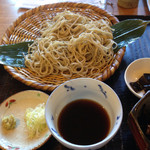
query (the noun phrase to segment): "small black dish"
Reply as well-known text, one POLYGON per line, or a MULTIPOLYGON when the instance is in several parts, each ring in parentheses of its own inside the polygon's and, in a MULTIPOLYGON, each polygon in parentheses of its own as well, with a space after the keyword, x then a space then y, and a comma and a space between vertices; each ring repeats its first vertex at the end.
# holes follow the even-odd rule
POLYGON ((150 91, 148 91, 134 106, 130 112, 128 118, 128 124, 134 137, 137 144, 140 149, 141 150, 149 150, 150 148, 150 91))

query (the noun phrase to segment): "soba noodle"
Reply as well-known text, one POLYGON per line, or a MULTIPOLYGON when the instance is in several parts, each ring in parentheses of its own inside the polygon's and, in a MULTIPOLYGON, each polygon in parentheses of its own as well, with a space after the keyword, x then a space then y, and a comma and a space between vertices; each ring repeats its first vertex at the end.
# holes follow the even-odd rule
POLYGON ((103 71, 105 67, 109 65, 109 64, 113 58, 113 49, 112 47, 114 43, 113 38, 112 30, 110 26, 110 22, 107 20, 101 19, 97 21, 94 21, 87 17, 82 15, 73 13, 69 11, 65 11, 57 14, 51 21, 44 22, 42 26, 41 33, 41 37, 36 39, 33 44, 29 45, 28 53, 25 57, 25 64, 28 68, 34 72, 40 77, 45 77, 51 75, 56 75, 60 74, 66 77, 70 77, 75 74, 77 74, 82 77, 88 75, 86 74, 91 74, 103 71))

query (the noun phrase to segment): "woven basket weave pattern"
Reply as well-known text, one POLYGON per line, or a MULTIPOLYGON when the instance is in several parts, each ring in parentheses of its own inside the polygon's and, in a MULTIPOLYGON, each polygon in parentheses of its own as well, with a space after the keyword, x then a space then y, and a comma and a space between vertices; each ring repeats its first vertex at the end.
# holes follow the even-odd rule
MULTIPOLYGON (((61 12, 65 10, 69 10, 76 13, 76 12, 86 16, 92 19, 93 20, 97 20, 103 17, 107 17, 110 21, 113 24, 117 23, 118 19, 109 13, 95 6, 87 4, 79 3, 71 3, 68 2, 64 3, 59 3, 43 5, 28 11, 18 18, 7 30, 2 39, 1 43, 4 44, 8 44, 17 43, 22 41, 26 41, 33 40, 40 36, 40 31, 41 25, 44 20, 51 19, 59 12, 61 12)), ((52 90, 60 84, 69 79, 67 79, 59 75, 55 76, 53 75, 43 78, 36 77, 36 76, 33 72, 26 68, 16 68, 8 66, 4 66, 5 69, 16 79, 20 81, 29 86, 31 86, 37 89, 46 90, 47 90, 51 91, 52 90)), ((101 73, 90 76, 86 76, 89 77, 94 78, 103 81, 107 79, 114 74, 114 73, 119 66, 124 55, 125 49, 120 49, 116 55, 114 55, 114 59, 111 63, 109 67, 107 68, 101 73)), ((76 78, 79 76, 75 75, 71 78, 76 78)))

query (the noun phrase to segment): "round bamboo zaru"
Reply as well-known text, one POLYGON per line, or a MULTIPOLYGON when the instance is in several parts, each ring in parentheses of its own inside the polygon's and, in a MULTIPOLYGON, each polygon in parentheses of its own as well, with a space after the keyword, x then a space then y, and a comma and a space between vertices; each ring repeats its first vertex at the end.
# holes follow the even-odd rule
MULTIPOLYGON (((66 2, 64 3, 58 3, 43 5, 27 11, 27 12, 22 15, 9 27, 5 33, 2 38, 1 44, 10 44, 19 42, 24 41, 34 40, 36 38, 40 36, 40 28, 41 24, 44 20, 51 19, 59 12, 61 12, 65 10, 70 10, 70 11, 79 13, 88 17, 94 20, 98 20, 102 17, 106 17, 110 20, 112 24, 119 22, 117 18, 111 14, 104 10, 100 8, 93 5, 86 4, 80 3, 66 2)), ((42 78, 38 77, 31 71, 27 68, 23 68, 7 66, 4 66, 5 70, 9 72, 14 78, 27 85, 35 88, 38 89, 51 91, 59 85, 64 82, 68 80, 62 76, 58 75, 51 75, 47 77, 42 78)), ((86 77, 97 79, 101 81, 103 81, 107 79, 114 74, 114 73, 118 68, 124 55, 125 51, 125 49, 120 49, 114 56, 114 58, 110 65, 104 69, 102 73, 96 74, 91 75, 93 76, 88 76, 86 77)), ((78 78, 78 75, 74 75, 71 79, 76 78, 78 78)))

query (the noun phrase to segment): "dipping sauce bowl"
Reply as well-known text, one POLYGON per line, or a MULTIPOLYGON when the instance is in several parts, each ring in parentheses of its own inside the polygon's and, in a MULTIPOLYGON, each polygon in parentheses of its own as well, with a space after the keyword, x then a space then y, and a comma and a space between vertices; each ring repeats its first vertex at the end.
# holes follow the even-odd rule
MULTIPOLYGON (((78 79, 73 79, 66 82, 57 87, 51 94, 48 99, 46 106, 45 112, 47 124, 52 134, 60 143, 66 147, 71 149, 86 150, 91 150, 100 148, 107 144, 115 135, 119 129, 122 121, 123 113, 122 105, 119 98, 115 92, 107 85, 103 82, 94 79, 88 78, 76 78, 78 79), (102 131, 106 128, 105 123, 104 117, 105 118, 103 113, 99 113, 95 114, 94 113, 97 109, 98 106, 98 113, 100 108, 104 112, 105 110, 108 117, 108 127, 106 135, 101 139, 93 143, 85 140, 85 143, 81 144, 74 140, 66 139, 63 135, 59 126, 60 118, 64 118, 65 113, 61 113, 68 108, 68 114, 70 118, 67 120, 74 120, 66 123, 71 123, 67 127, 63 126, 66 130, 66 132, 72 132, 72 130, 76 130, 80 140, 82 135, 82 139, 89 134, 102 131), (96 123, 93 121, 97 117, 103 119, 100 123, 105 125, 103 126, 96 127, 96 123), (85 127, 85 135, 80 133, 85 127), (87 129, 83 121, 85 120, 85 121, 89 127, 87 129), (78 105, 81 109, 76 109, 79 107, 73 107, 78 105), (73 108, 75 112, 73 116, 73 108), (75 106, 69 106, 73 104, 75 106), (76 128, 72 128, 73 125, 76 128), (80 132, 78 132, 78 127, 79 129, 80 132), (81 119, 82 115, 84 117, 81 119), (90 112, 89 114, 88 108, 90 112), (70 127, 71 130, 69 131, 70 127)), ((92 139, 94 136, 91 135, 92 139)), ((76 132, 71 133, 76 134, 76 132)))

